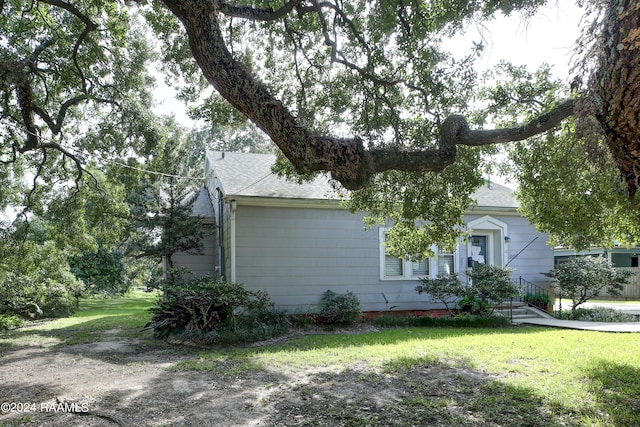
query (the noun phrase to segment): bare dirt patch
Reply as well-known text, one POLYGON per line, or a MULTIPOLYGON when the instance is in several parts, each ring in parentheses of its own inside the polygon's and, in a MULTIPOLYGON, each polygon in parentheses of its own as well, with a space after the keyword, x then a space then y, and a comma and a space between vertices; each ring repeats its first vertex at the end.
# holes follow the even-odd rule
MULTIPOLYGON (((173 345, 162 341, 118 339, 115 334, 106 333, 101 341, 85 344, 49 346, 27 346, 5 350, 0 355, 0 402, 14 402, 23 406, 8 412, 0 412, 0 426, 270 426, 451 426, 499 426, 503 417, 516 422, 510 425, 558 425, 536 409, 535 398, 527 395, 534 405, 524 421, 514 419, 524 414, 510 414, 509 393, 497 389, 497 395, 507 396, 503 405, 491 406, 491 413, 482 406, 482 398, 490 392, 496 393, 495 377, 461 368, 434 364, 388 373, 375 371, 368 367, 352 367, 337 371, 333 369, 246 369, 235 375, 219 372, 178 371, 172 368, 181 361, 198 358, 199 348, 182 345, 173 345), (69 408, 75 408, 80 413, 69 413, 69 408), (528 419, 538 420, 542 424, 530 423, 528 419)), ((284 339, 278 339, 256 345, 272 345, 284 339)), ((339 333, 349 333, 355 330, 343 330, 339 333)))

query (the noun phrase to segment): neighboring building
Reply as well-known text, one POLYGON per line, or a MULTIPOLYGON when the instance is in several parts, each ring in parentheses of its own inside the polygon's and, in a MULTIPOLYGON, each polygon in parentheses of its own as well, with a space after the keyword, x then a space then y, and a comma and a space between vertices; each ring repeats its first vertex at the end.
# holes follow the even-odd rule
POLYGON ((627 248, 622 246, 615 245, 613 248, 605 249, 598 247, 593 247, 587 250, 577 251, 571 249, 559 247, 555 248, 554 252, 555 264, 566 262, 569 258, 577 256, 602 256, 607 257, 612 264, 617 267, 639 267, 639 263, 640 247, 627 248))
POLYGON ((464 216, 467 226, 471 231, 471 237, 461 240, 457 249, 451 253, 438 252, 437 256, 419 263, 411 262, 386 255, 384 245, 385 227, 365 231, 362 213, 353 214, 342 207, 327 180, 321 176, 308 183, 299 184, 283 179, 270 171, 276 157, 271 155, 242 153, 212 152, 207 153, 205 164, 206 183, 198 202, 211 205, 215 232, 205 241, 206 253, 200 256, 181 254, 173 255, 174 264, 190 268, 197 274, 219 275, 230 281, 244 284, 250 290, 266 290, 279 308, 292 312, 311 312, 327 289, 340 293, 351 291, 358 295, 364 311, 383 311, 393 306, 395 310, 428 310, 442 307, 428 297, 415 292, 419 277, 448 273, 458 273, 463 277, 468 264, 482 262, 514 268, 514 277, 522 277, 530 282, 541 284, 549 280, 541 274, 553 268, 553 251, 547 244, 548 236, 537 232, 534 226, 519 214, 510 189, 496 184, 484 186, 475 193, 477 205, 464 216))
POLYGON ((636 301, 640 300, 640 268, 638 262, 638 258, 640 254, 640 247, 635 247, 629 248, 615 244, 613 248, 606 249, 599 247, 592 247, 588 250, 578 251, 561 247, 554 248, 555 265, 568 261, 570 258, 578 256, 602 256, 607 258, 616 268, 630 271, 632 275, 619 293, 611 294, 606 290, 602 290, 597 297, 603 299, 619 299, 632 300, 636 301))

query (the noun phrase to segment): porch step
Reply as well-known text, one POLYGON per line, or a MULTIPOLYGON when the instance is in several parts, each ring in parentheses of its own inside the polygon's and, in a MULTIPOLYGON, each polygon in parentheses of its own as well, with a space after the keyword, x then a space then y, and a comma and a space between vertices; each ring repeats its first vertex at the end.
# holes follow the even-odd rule
POLYGON ((511 317, 512 323, 517 324, 523 323, 524 319, 541 318, 554 318, 544 311, 538 309, 534 307, 531 307, 524 303, 520 302, 515 302, 509 307, 508 305, 504 306, 503 305, 501 309, 495 310, 500 314, 507 317, 511 317))

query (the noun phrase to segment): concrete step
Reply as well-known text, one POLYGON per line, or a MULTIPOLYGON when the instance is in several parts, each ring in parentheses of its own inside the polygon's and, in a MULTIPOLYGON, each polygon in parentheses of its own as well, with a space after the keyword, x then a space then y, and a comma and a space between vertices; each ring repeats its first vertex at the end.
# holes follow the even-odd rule
POLYGON ((518 302, 514 302, 511 308, 503 306, 502 308, 496 311, 504 316, 511 318, 514 323, 521 323, 524 319, 543 318, 554 318, 544 311, 537 309, 537 308, 528 306, 526 303, 518 302))

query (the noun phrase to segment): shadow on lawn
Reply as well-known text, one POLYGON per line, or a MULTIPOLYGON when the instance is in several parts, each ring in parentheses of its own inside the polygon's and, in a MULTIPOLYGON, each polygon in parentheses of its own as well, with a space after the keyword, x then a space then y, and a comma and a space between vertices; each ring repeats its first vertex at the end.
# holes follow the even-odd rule
POLYGON ((260 347, 260 351, 269 352, 279 352, 283 350, 301 350, 341 348, 377 345, 389 345, 416 340, 432 340, 489 335, 528 335, 548 332, 549 328, 531 326, 521 327, 523 326, 501 328, 447 327, 425 327, 413 326, 409 327, 387 328, 373 331, 355 329, 351 332, 348 328, 344 330, 303 330, 299 336, 292 336, 282 343, 275 346, 260 347))
MULTIPOLYGON (((287 377, 259 371, 246 371, 240 376, 233 378, 207 373, 176 372, 162 368, 154 370, 153 374, 142 374, 138 368, 112 365, 94 372, 86 369, 78 370, 67 368, 60 375, 74 376, 73 383, 45 383, 40 377, 7 379, 0 394, 2 401, 31 403, 35 406, 28 411, 0 413, 0 427, 24 426, 53 427, 84 426, 112 426, 120 422, 127 426, 155 426, 162 425, 191 426, 232 426, 255 425, 256 420, 266 416, 266 407, 261 402, 262 389, 271 387, 275 384, 288 384, 287 377), (76 405, 89 413, 75 414, 65 410, 41 410, 41 407, 49 408, 57 402, 76 405)), ((52 364, 51 370, 61 369, 52 364)))
POLYGON ((554 427, 578 425, 572 421, 569 411, 551 413, 544 404, 544 399, 529 389, 503 384, 490 375, 474 371, 437 364, 416 364, 411 369, 398 371, 384 375, 350 369, 339 373, 317 373, 308 383, 297 385, 277 396, 274 414, 268 419, 272 425, 367 426, 429 426, 433 427, 466 426, 545 426, 554 427), (286 423, 277 414, 290 414, 300 420, 300 424, 286 423))
MULTIPOLYGON (((4 341, 0 343, 0 352, 34 346, 68 345, 94 342, 106 339, 111 335, 115 338, 135 338, 141 335, 140 331, 149 319, 143 317, 138 314, 111 314, 93 318, 78 317, 73 323, 67 326, 48 326, 43 323, 41 328, 37 322, 28 324, 24 327, 3 332, 0 337, 4 341)), ((43 322, 56 322, 56 320, 47 320, 43 322)))
POLYGON ((610 415, 607 425, 620 427, 635 426, 640 426, 640 368, 621 363, 605 360, 601 360, 594 368, 586 373, 591 383, 592 392, 596 399, 601 411, 610 415))
MULTIPOLYGON (((11 396, 1 395, 11 401, 53 402, 57 396, 64 401, 88 402, 89 411, 108 414, 133 426, 170 425, 197 426, 205 425, 228 426, 373 426, 428 426, 432 427, 467 426, 541 426, 556 427, 581 425, 572 418, 571 411, 556 405, 550 410, 548 402, 528 388, 508 385, 485 373, 428 362, 417 358, 408 370, 393 367, 389 374, 353 368, 338 373, 310 371, 303 375, 258 369, 247 369, 231 377, 226 372, 177 372, 164 370, 142 377, 121 375, 109 382, 91 375, 91 371, 76 372, 76 387, 28 383, 18 377, 9 382, 11 396)), ((27 421, 22 414, 15 413, 0 417, 0 425, 68 426, 91 425, 114 425, 94 416, 90 418, 66 413, 35 412, 27 421)))
MULTIPOLYGON (((136 346, 132 352, 103 351, 79 351, 74 345, 57 347, 48 354, 38 354, 37 349, 12 359, 13 364, 36 356, 42 358, 39 366, 49 366, 78 378, 72 388, 38 382, 37 374, 31 381, 17 377, 3 380, 11 394, 9 401, 50 401, 58 396, 73 400, 90 399, 90 409, 108 413, 135 425, 303 426, 405 426, 409 425, 450 426, 586 426, 584 417, 597 419, 601 425, 626 426, 640 425, 640 368, 604 360, 586 373, 595 402, 579 411, 542 396, 532 388, 507 384, 495 376, 464 366, 450 366, 428 357, 408 357, 382 365, 381 370, 349 368, 338 373, 312 369, 300 374, 246 364, 246 356, 255 352, 270 352, 306 348, 336 348, 397 343, 414 339, 424 340, 495 334, 501 337, 546 332, 544 328, 528 328, 498 329, 412 328, 355 334, 307 336, 277 345, 268 344, 262 347, 218 349, 220 353, 239 349, 240 356, 212 362, 213 371, 177 372, 161 368, 153 375, 133 377, 144 366, 189 359, 200 349, 172 346, 162 341, 136 346), (120 372, 111 382, 96 377, 98 365, 104 366, 102 372, 120 372), (75 365, 60 365, 64 353, 72 354, 75 365), (82 362, 85 371, 78 370, 82 362)), ((0 425, 29 425, 70 426, 87 424, 87 418, 69 414, 38 413, 30 416, 32 424, 10 424, 21 419, 18 414, 0 418, 0 425)), ((92 319, 78 324, 50 331, 23 331, 25 335, 39 333, 45 336, 74 342, 76 333, 104 333, 104 319, 92 319)))

